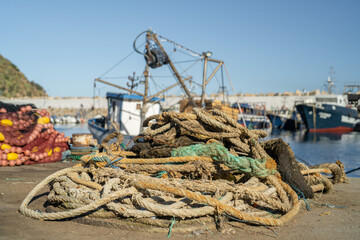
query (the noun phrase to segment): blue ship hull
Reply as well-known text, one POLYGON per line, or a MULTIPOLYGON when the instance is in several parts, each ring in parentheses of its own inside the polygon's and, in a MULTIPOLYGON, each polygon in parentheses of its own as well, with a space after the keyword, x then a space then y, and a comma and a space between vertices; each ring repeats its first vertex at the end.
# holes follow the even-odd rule
POLYGON ((295 106, 300 115, 308 131, 313 132, 348 132, 353 131, 355 126, 358 121, 359 123, 358 113, 355 109, 329 104, 324 104, 320 107, 304 104, 300 104, 295 106))

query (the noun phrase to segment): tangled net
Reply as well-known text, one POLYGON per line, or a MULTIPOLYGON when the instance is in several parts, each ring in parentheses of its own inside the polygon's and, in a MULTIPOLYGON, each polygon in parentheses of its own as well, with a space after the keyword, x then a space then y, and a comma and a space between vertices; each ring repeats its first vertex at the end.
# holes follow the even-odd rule
POLYGON ((20 210, 24 215, 43 220, 75 219, 82 222, 125 229, 157 231, 166 233, 169 229, 176 233, 190 233, 201 230, 225 229, 244 223, 265 226, 279 226, 290 220, 298 213, 300 206, 298 193, 304 194, 302 190, 306 189, 308 196, 318 191, 329 192, 333 183, 347 180, 340 163, 324 165, 311 169, 297 162, 290 147, 280 139, 262 142, 258 140, 266 136, 265 132, 257 130, 248 130, 217 110, 207 112, 201 109, 194 109, 194 114, 165 113, 147 118, 144 123, 144 135, 138 137, 131 151, 124 151, 117 143, 103 146, 104 152, 98 152, 82 157, 83 164, 62 170, 49 176, 31 191, 21 205, 20 210), (48 213, 29 209, 28 205, 34 196, 48 184, 51 188, 47 199, 48 213), (320 172, 333 173, 333 181, 321 175, 320 172), (282 173, 286 168, 292 171, 287 175, 282 173), (296 179, 302 179, 304 183, 299 183, 296 179))
POLYGON ((35 108, 33 105, 18 105, 8 104, 0 102, 0 166, 12 166, 26 164, 53 162, 61 160, 62 152, 68 149, 68 139, 64 137, 64 133, 60 133, 54 129, 52 124, 50 123, 49 114, 45 109, 40 110, 35 108))

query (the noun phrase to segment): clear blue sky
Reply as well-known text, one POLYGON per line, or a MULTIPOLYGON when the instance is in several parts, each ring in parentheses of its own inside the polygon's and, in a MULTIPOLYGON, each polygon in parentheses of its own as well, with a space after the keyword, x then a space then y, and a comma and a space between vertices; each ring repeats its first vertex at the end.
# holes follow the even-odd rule
MULTIPOLYGON (((14 63, 28 78, 42 85, 50 96, 93 96, 93 80, 101 75, 131 52, 133 41, 138 34, 150 27, 156 32, 197 52, 212 51, 214 58, 224 60, 237 92, 248 93, 295 91, 297 89, 321 89, 327 78, 330 66, 334 66, 338 91, 342 91, 346 82, 360 82, 360 0, 331 0, 273 1, 265 0, 231 1, 205 0, 157 1, 66 0, 56 1, 18 0, 0 0, 0 54, 14 63)), ((134 71, 141 73, 144 67, 143 56, 133 53, 129 58, 105 76, 128 76, 134 71)), ((103 95, 108 91, 117 91, 98 83, 95 95, 103 95)), ((111 80, 114 84, 125 85, 127 79, 111 80)), ((163 79, 156 80, 160 86, 164 86, 171 81, 163 79)), ((217 86, 210 86, 209 93, 217 92, 217 86)))

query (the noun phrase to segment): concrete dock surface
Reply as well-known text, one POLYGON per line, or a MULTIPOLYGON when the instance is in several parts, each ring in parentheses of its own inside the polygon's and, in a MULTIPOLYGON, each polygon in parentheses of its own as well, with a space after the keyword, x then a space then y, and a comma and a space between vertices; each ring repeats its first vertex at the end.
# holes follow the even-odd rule
MULTIPOLYGON (((111 228, 81 224, 74 221, 44 221, 32 219, 21 214, 18 210, 21 203, 32 189, 45 178, 56 171, 72 166, 76 163, 68 162, 57 162, 55 163, 39 164, 11 167, 0 167, 0 239, 69 239, 73 240, 92 239, 133 239, 137 240, 152 239, 168 239, 166 234, 151 233, 147 232, 123 230, 118 228, 111 228)), ((242 239, 324 239, 360 239, 360 178, 350 178, 351 184, 342 183, 334 185, 334 190, 328 194, 318 194, 313 201, 319 204, 328 204, 328 206, 319 206, 310 201, 311 211, 306 210, 305 203, 301 205, 300 212, 291 220, 280 227, 271 227, 272 230, 262 227, 243 224, 228 231, 220 232, 216 231, 185 235, 171 234, 170 239, 221 239, 225 240, 242 239)), ((30 205, 30 209, 42 209, 47 195, 45 189, 43 194, 39 194, 30 205)))

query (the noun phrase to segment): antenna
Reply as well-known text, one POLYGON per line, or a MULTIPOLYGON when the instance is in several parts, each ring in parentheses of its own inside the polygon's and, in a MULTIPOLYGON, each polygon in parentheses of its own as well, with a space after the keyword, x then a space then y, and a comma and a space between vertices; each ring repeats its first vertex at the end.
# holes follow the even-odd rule
MULTIPOLYGON (((127 86, 130 88, 128 89, 135 90, 133 89, 137 87, 139 83, 135 83, 138 81, 139 81, 139 77, 135 77, 135 72, 133 72, 133 76, 128 76, 128 80, 131 82, 127 82, 127 86)), ((132 92, 129 93, 132 94, 132 92)))
POLYGON ((329 75, 327 81, 327 87, 326 85, 329 94, 332 94, 332 89, 334 86, 334 77, 335 79, 334 75, 335 77, 334 67, 332 66, 331 65, 329 75))

